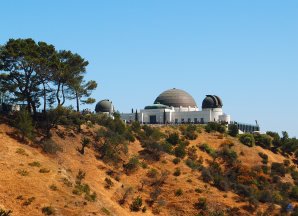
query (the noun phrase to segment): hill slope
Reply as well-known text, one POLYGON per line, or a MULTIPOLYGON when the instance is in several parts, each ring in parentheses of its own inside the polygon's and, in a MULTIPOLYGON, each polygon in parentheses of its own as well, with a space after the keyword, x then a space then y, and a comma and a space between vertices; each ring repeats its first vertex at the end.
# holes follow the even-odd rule
MULTIPOLYGON (((14 129, 5 124, 0 124, 0 208, 13 210, 13 215, 44 215, 41 210, 46 207, 53 209, 56 215, 144 215, 195 215, 199 212, 193 205, 201 198, 206 198, 209 208, 215 210, 219 209, 234 208, 242 215, 252 215, 243 208, 249 204, 231 191, 220 191, 215 187, 202 181, 201 172, 192 170, 183 162, 176 164, 172 162, 175 156, 163 153, 159 161, 147 161, 140 156, 143 149, 138 141, 129 144, 128 157, 138 154, 143 165, 139 169, 128 175, 124 172, 123 168, 110 166, 97 158, 97 154, 93 148, 87 148, 85 154, 81 155, 76 149, 80 146, 82 135, 60 127, 53 132, 53 140, 63 149, 55 155, 46 154, 39 148, 21 143, 13 138, 14 129), (97 196, 96 201, 85 200, 84 193, 80 195, 74 194, 77 176, 80 169, 87 174, 82 182, 89 185, 91 193, 96 192, 97 196), (161 190, 157 203, 149 208, 145 202, 157 187, 152 186, 157 180, 148 176, 148 171, 157 170, 158 176, 162 177, 162 173, 168 173, 161 186, 161 190), (138 195, 143 198, 143 206, 147 206, 146 212, 131 213, 129 206, 138 195), (128 194, 127 200, 123 205, 119 205, 119 201, 127 189, 132 187, 132 192, 128 194), (112 180, 111 188, 107 189, 106 177, 112 180), (172 175, 178 168, 181 175, 172 175), (61 138, 61 132, 66 137, 61 138)), ((270 162, 283 162, 284 157, 259 147, 250 148, 239 143, 237 139, 214 133, 201 132, 195 140, 191 141, 188 147, 195 146, 202 143, 207 143, 214 149, 219 149, 223 143, 233 143, 232 149, 237 152, 243 165, 250 167, 262 164, 259 152, 267 154, 270 162)), ((197 151, 197 157, 202 158, 204 166, 213 159, 210 155, 202 151, 197 151)), ((84 136, 90 136, 95 129, 88 129, 84 126, 83 131, 84 136)), ((264 211, 269 207, 265 203, 258 206, 258 211, 264 211)), ((177 130, 170 127, 165 127, 161 130, 167 133, 172 130, 177 130)), ((286 176, 284 181, 292 181, 290 177, 286 176)))

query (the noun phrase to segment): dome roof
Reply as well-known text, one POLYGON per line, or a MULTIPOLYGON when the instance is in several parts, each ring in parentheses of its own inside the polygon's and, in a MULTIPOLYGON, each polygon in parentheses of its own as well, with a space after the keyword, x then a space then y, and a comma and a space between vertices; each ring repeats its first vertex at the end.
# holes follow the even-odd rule
POLYGON ((202 105, 202 109, 218 108, 222 108, 223 104, 221 98, 215 95, 206 95, 206 97, 203 101, 202 105))
POLYGON ((158 96, 154 102, 154 104, 162 104, 171 107, 197 107, 196 103, 192 96, 186 92, 182 90, 173 88, 175 89, 172 89, 165 91, 158 96))
POLYGON ((114 109, 111 101, 107 99, 99 101, 96 105, 95 110, 97 113, 102 112, 108 112, 110 113, 114 109))

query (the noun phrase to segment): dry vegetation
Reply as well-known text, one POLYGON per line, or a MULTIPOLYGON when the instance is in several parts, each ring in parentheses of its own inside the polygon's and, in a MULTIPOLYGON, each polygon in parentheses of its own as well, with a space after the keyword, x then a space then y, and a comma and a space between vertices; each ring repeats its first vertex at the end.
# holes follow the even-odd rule
MULTIPOLYGON (((94 124, 90 121, 78 128, 67 125, 54 127, 51 131, 51 139, 44 140, 42 135, 37 134, 34 141, 22 142, 17 140, 14 135, 18 131, 6 123, 0 124, 0 208, 4 211, 13 210, 8 215, 156 215, 274 215, 282 215, 284 197, 282 189, 277 189, 277 185, 292 194, 296 179, 292 177, 296 170, 296 166, 291 157, 287 157, 258 146, 249 147, 240 143, 238 139, 222 133, 212 131, 208 134, 202 126, 189 126, 141 127, 137 124, 126 127, 115 120, 114 123, 106 119, 101 119, 101 126, 94 124), (267 190, 273 185, 272 194, 267 190), (273 176, 272 170, 277 171, 273 176), (265 170, 271 167, 271 171, 265 170), (284 166, 280 167, 281 162, 284 166)), ((295 206, 295 199, 290 197, 288 202, 295 206)))

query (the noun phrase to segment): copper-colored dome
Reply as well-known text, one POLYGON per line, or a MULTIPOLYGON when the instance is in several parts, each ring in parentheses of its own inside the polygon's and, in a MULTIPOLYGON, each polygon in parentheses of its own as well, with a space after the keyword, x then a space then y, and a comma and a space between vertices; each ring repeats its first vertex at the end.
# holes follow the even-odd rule
POLYGON ((171 89, 164 92, 159 95, 154 102, 154 104, 161 104, 172 107, 197 107, 197 105, 195 101, 192 96, 188 93, 182 90, 173 88, 175 89, 171 89))

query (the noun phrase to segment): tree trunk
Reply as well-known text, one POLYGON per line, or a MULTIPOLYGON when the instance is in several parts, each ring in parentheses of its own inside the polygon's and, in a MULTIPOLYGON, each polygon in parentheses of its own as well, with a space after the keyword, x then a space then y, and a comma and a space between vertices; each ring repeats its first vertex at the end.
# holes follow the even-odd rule
POLYGON ((80 112, 79 102, 79 98, 77 90, 76 92, 76 98, 77 108, 77 112, 80 112))
POLYGON ((61 83, 59 81, 58 86, 56 94, 56 98, 58 103, 58 107, 61 103, 59 96, 61 83))
POLYGON ((43 109, 44 113, 44 117, 46 117, 46 109, 47 101, 46 103, 47 97, 46 99, 47 94, 46 96, 46 89, 44 81, 43 83, 43 87, 44 101, 44 108, 43 109))

